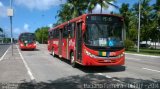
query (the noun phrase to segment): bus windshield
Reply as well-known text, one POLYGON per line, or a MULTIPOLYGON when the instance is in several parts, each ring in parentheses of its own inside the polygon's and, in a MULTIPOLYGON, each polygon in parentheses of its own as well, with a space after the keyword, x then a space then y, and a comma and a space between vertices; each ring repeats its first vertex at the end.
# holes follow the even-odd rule
MULTIPOLYGON (((123 39, 122 35, 124 34, 122 34, 123 30, 122 32, 123 26, 122 21, 114 21, 114 19, 109 21, 100 21, 98 17, 98 21, 96 21, 88 20, 87 24, 87 28, 85 33, 84 36, 84 41, 86 45, 95 46, 100 46, 115 47, 123 47, 123 39)), ((94 20, 97 20, 97 18, 95 19, 94 17, 94 20)))
POLYGON ((22 35, 21 33, 19 40, 23 42, 32 43, 34 40, 35 42, 35 35, 32 33, 23 33, 22 35))

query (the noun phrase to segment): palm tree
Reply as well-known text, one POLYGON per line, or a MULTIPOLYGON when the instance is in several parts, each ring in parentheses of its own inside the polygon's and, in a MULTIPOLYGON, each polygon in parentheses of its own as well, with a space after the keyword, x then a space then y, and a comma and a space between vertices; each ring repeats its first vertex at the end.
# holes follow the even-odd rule
POLYGON ((76 17, 84 13, 85 13, 85 11, 87 7, 87 0, 68 0, 66 4, 67 5, 71 8, 69 10, 72 14, 72 18, 76 17))
POLYGON ((160 27, 160 5, 159 7, 160 3, 160 0, 156 0, 156 4, 153 5, 155 11, 154 18, 156 19, 157 23, 157 27, 160 27))
POLYGON ((154 8, 155 13, 153 13, 153 23, 155 23, 151 26, 153 27, 150 33, 151 33, 151 38, 154 39, 155 43, 155 50, 156 48, 156 41, 158 41, 160 36, 160 31, 158 29, 160 26, 160 9, 159 4, 160 6, 160 0, 156 0, 156 2, 153 6, 153 10, 154 8))
POLYGON ((115 0, 90 0, 88 6, 88 12, 91 13, 92 13, 92 11, 96 6, 98 3, 101 7, 100 13, 102 13, 102 8, 108 8, 109 6, 110 5, 116 7, 114 8, 119 8, 119 7, 111 3, 111 2, 115 2, 115 0))
MULTIPOLYGON (((141 9, 140 7, 141 11, 141 18, 140 16, 141 22, 141 40, 145 40, 147 45, 147 41, 149 40, 150 36, 150 32, 151 26, 149 26, 151 23, 151 16, 153 8, 153 7, 149 5, 149 4, 151 0, 141 0, 141 9)), ((134 5, 133 9, 134 7, 133 11, 135 14, 135 15, 137 18, 138 20, 138 10, 139 12, 138 8, 139 6, 137 2, 135 5, 134 3, 134 5)))
POLYGON ((64 5, 61 5, 61 7, 59 11, 56 12, 58 13, 57 16, 55 18, 59 17, 58 18, 58 20, 56 24, 60 24, 61 23, 69 20, 70 19, 71 19, 72 14, 69 9, 71 8, 66 4, 62 4, 64 5))
POLYGON ((70 20, 72 18, 74 18, 84 13, 85 13, 85 12, 87 8, 87 2, 89 1, 85 0, 67 0, 67 2, 65 4, 61 5, 61 9, 57 12, 58 14, 56 17, 56 18, 59 17, 58 22, 59 23, 60 23, 70 20))
POLYGON ((3 32, 3 30, 4 29, 0 28, 0 32, 3 32))
POLYGON ((129 34, 129 25, 131 14, 130 10, 129 9, 129 4, 127 4, 123 3, 121 6, 121 8, 119 10, 120 14, 123 16, 126 28, 126 33, 128 34, 126 34, 128 38, 129 34))
POLYGON ((149 27, 151 20, 151 12, 153 8, 151 8, 153 7, 149 5, 150 0, 142 0, 141 7, 141 19, 142 23, 141 21, 142 27, 142 34, 143 38, 142 39, 146 41, 146 45, 147 43, 147 42, 149 39, 149 33, 150 35, 149 30, 152 28, 149 27))

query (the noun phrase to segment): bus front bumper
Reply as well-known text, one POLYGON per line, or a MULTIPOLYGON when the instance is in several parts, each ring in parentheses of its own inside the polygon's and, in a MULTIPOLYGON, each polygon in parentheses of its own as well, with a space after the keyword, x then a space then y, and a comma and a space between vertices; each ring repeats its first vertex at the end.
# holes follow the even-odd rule
POLYGON ((84 54, 83 65, 86 66, 119 66, 124 65, 125 61, 125 55, 121 56, 123 57, 117 58, 111 58, 113 59, 105 58, 93 58, 89 56, 85 55, 84 54))
POLYGON ((36 49, 36 45, 28 45, 26 46, 20 46, 20 49, 36 49))

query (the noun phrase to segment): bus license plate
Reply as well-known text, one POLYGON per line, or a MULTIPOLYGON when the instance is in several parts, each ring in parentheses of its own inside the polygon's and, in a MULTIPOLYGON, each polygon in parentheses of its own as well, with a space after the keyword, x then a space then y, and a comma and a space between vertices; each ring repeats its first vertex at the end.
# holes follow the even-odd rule
POLYGON ((107 60, 109 59, 103 61, 107 62, 111 62, 111 60, 107 60))

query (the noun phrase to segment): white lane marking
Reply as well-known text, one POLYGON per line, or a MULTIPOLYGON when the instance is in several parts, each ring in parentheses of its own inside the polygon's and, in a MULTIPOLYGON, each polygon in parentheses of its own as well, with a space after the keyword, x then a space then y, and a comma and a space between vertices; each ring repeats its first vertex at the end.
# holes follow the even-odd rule
POLYGON ((16 46, 18 50, 20 56, 25 66, 30 77, 32 81, 35 81, 35 78, 32 73, 31 70, 26 62, 23 57, 18 47, 17 46, 16 44, 16 46))
POLYGON ((147 55, 139 54, 130 53, 126 53, 124 54, 129 54, 139 56, 151 57, 160 58, 160 56, 147 55))
POLYGON ((141 69, 152 71, 156 72, 160 72, 159 70, 156 70, 147 68, 143 68, 141 69))
MULTIPOLYGON (((129 85, 128 88, 134 88, 139 89, 141 88, 134 86, 136 85, 128 84, 129 85)), ((105 76, 107 78, 112 78, 111 76, 105 75, 101 73, 97 73, 98 75, 105 76)), ((117 79, 113 78, 114 81, 121 82, 122 83, 126 83, 122 81, 117 79)))
POLYGON ((1 58, 0 57, 0 61, 2 61, 4 57, 7 53, 10 47, 8 47, 8 48, 1 58))
POLYGON ((126 57, 127 59, 136 60, 142 60, 140 59, 134 58, 126 57))
POLYGON ((101 74, 103 73, 96 73, 99 75, 105 76, 107 78, 111 78, 113 77, 106 75, 101 74))

